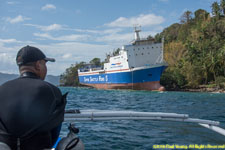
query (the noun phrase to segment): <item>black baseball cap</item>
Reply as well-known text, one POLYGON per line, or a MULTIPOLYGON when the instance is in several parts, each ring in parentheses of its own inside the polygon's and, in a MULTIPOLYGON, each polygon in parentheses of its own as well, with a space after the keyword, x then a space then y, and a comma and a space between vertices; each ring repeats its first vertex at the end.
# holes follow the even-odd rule
POLYGON ((19 50, 17 54, 16 61, 18 66, 24 65, 31 62, 35 62, 39 60, 40 60, 44 59, 42 60, 48 61, 55 62, 55 59, 53 58, 47 58, 43 52, 39 49, 28 45, 24 47, 19 50))

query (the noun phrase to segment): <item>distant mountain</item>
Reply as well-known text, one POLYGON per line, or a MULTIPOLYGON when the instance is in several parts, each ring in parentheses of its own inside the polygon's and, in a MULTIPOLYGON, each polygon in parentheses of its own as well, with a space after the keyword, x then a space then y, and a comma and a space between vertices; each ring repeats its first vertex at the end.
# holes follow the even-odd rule
POLYGON ((60 81, 59 83, 60 79, 60 76, 47 75, 45 81, 46 81, 52 84, 57 86, 60 85, 60 81))
POLYGON ((7 81, 12 80, 20 76, 16 74, 12 74, 0 73, 0 85, 6 82, 7 81))
MULTIPOLYGON (((12 80, 19 77, 19 75, 17 74, 12 74, 0 73, 0 85, 10 80, 12 80)), ((59 78, 59 76, 47 75, 45 81, 46 81, 54 85, 59 85, 60 76, 59 78)))

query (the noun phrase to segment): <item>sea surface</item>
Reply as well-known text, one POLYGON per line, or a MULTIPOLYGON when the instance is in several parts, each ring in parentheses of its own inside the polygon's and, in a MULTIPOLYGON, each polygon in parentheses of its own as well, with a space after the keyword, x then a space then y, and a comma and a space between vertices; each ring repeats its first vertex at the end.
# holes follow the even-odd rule
MULTIPOLYGON (((189 114, 189 117, 194 118, 205 119, 218 121, 222 124, 219 126, 225 129, 225 94, 218 93, 178 92, 157 92, 143 91, 121 90, 102 90, 87 88, 60 87, 62 93, 69 92, 67 99, 68 100, 66 109, 82 109, 88 110, 92 109, 105 110, 128 110, 146 112, 159 112, 176 113, 189 114)), ((221 145, 225 144, 225 137, 208 129, 202 127, 197 124, 180 122, 156 121, 151 121, 141 120, 137 121, 133 120, 115 120, 117 121, 87 122, 75 122, 76 127, 78 127, 80 131, 78 135, 85 145, 85 150, 146 150, 153 149, 153 145, 164 145, 166 144, 171 145, 175 144, 180 145, 200 144, 221 145)), ((64 122, 62 127, 61 138, 67 135, 69 123, 64 122)))

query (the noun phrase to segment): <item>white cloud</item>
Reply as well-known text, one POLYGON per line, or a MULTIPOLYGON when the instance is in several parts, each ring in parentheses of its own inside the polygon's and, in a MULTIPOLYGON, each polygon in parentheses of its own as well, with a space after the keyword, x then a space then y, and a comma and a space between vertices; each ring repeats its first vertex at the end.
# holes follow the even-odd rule
POLYGON ((73 29, 77 32, 90 33, 96 34, 100 32, 96 30, 82 29, 73 29))
POLYGON ((58 24, 53 24, 51 25, 50 25, 42 29, 43 30, 45 31, 58 30, 62 29, 62 26, 58 24))
POLYGON ((52 40, 61 41, 79 41, 88 39, 89 35, 82 35, 76 34, 66 35, 62 36, 54 37, 51 35, 47 33, 34 33, 33 35, 37 37, 39 37, 52 40))
POLYGON ((34 24, 24 24, 25 26, 29 26, 34 27, 43 31, 56 31, 61 30, 72 31, 84 33, 91 34, 101 34, 99 35, 108 34, 113 34, 123 31, 123 29, 121 28, 106 29, 104 30, 98 30, 82 29, 77 29, 69 28, 68 26, 64 25, 57 24, 53 24, 46 26, 34 24))
POLYGON ((114 34, 122 31, 122 29, 120 28, 115 28, 113 29, 98 30, 94 30, 82 29, 74 29, 75 31, 80 32, 86 33, 101 34, 114 34))
POLYGON ((40 9, 45 10, 50 10, 57 9, 55 8, 57 7, 52 4, 47 4, 40 9))
POLYGON ((107 34, 115 34, 121 32, 123 30, 120 28, 116 28, 112 29, 108 29, 101 31, 100 32, 100 33, 107 34))
POLYGON ((17 2, 12 1, 8 1, 7 4, 9 5, 13 5, 17 3, 17 2))
POLYGON ((0 42, 0 72, 7 73, 17 73, 18 75, 18 67, 17 67, 15 58, 18 50, 20 48, 17 46, 12 46, 8 47, 4 46, 4 44, 9 42, 9 41, 12 42, 12 41, 5 39, 7 40, 1 39, 0 42), (4 43, 3 42, 4 40, 4 43))
POLYGON ((18 43, 21 42, 16 40, 16 39, 0 39, 0 42, 5 43, 18 43))
MULTIPOLYGON (((128 44, 132 41, 133 41, 135 37, 134 38, 134 33, 132 32, 130 33, 119 33, 111 34, 107 34, 103 36, 99 36, 94 39, 98 42, 102 42, 107 43, 111 45, 114 45, 114 48, 120 47, 124 45, 128 44)), ((157 34, 159 30, 163 30, 162 29, 159 25, 159 27, 155 28, 151 31, 143 32, 140 33, 140 37, 142 38, 146 38, 150 35, 154 36, 155 35, 157 34)))
POLYGON ((6 64, 6 63, 11 64, 15 64, 15 61, 14 56, 10 55, 12 54, 6 53, 0 53, 0 57, 1 63, 6 64))
POLYGON ((57 40, 64 41, 71 41, 84 40, 88 38, 90 36, 86 35, 82 35, 72 34, 71 35, 67 35, 54 38, 57 40))
POLYGON ((14 18, 8 17, 7 16, 6 21, 11 23, 12 24, 13 24, 25 21, 26 20, 30 20, 30 18, 25 17, 21 15, 18 15, 18 16, 14 18))
MULTIPOLYGON (((13 45, 17 44, 21 45, 26 44, 33 44, 36 42, 30 41, 21 41, 14 39, 0 39, 0 46, 2 46, 6 44, 12 44, 10 45, 15 44, 13 45)), ((0 51, 1 53, 1 49, 0 51)))
POLYGON ((121 17, 110 23, 105 24, 106 26, 113 27, 133 27, 135 25, 148 26, 157 25, 163 23, 165 19, 161 16, 157 16, 153 14, 142 14, 136 17, 133 17, 129 18, 121 17))
POLYGON ((133 38, 133 33, 129 33, 125 34, 110 34, 105 36, 99 37, 96 39, 96 41, 101 42, 105 42, 112 43, 117 42, 125 44, 132 40, 133 38))
POLYGON ((42 30, 43 31, 48 31, 61 30, 66 28, 63 28, 63 26, 59 24, 54 24, 47 26, 38 25, 32 24, 23 24, 27 26, 32 26, 42 30))
POLYGON ((66 55, 65 53, 62 57, 63 59, 67 59, 72 57, 72 54, 68 53, 66 55))
POLYGON ((37 37, 45 38, 48 39, 52 39, 50 40, 54 39, 52 36, 47 33, 34 33, 33 35, 37 37))

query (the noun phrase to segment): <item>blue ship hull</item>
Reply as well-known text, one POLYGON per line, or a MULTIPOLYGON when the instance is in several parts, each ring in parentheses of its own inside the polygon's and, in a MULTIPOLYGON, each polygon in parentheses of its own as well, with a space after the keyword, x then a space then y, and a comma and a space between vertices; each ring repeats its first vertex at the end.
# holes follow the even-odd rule
POLYGON ((131 85, 134 90, 136 86, 140 86, 140 84, 143 84, 143 90, 158 90, 159 86, 154 87, 150 87, 144 88, 147 86, 155 86, 155 85, 150 83, 160 84, 159 83, 161 75, 167 66, 158 66, 160 67, 147 68, 131 71, 130 70, 122 72, 120 71, 101 73, 90 74, 86 73, 86 74, 79 75, 79 80, 81 84, 95 87, 100 88, 109 89, 107 88, 113 89, 113 87, 120 88, 125 88, 131 89, 131 85))

